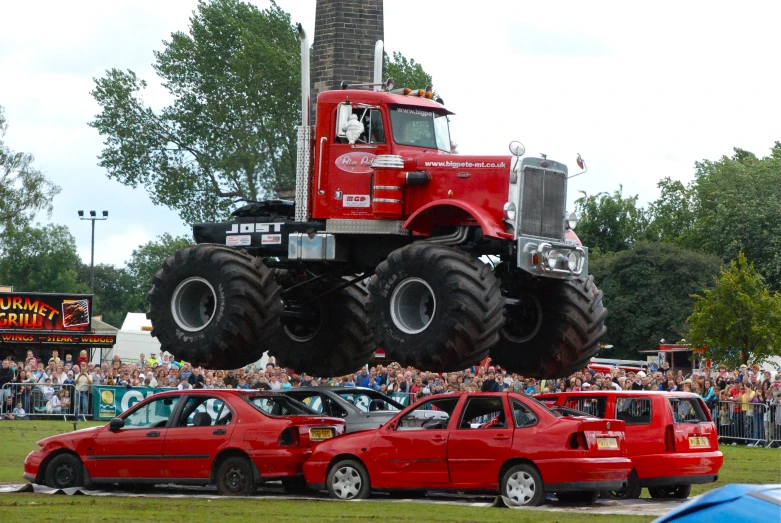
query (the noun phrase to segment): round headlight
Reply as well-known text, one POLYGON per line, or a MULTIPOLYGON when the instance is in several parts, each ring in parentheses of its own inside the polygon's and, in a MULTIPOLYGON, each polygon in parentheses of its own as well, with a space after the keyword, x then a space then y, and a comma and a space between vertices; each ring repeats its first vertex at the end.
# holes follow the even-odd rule
POLYGON ((573 212, 568 215, 566 219, 566 223, 569 229, 575 229, 578 223, 578 219, 577 215, 573 212))
POLYGON ((547 263, 550 268, 555 268, 557 264, 558 258, 558 254, 556 251, 552 250, 548 252, 548 254, 547 263))
POLYGON ((577 270, 579 262, 579 258, 576 252, 570 252, 567 258, 567 266, 569 270, 573 272, 577 270))
POLYGON ((515 223, 516 215, 516 206, 514 202, 506 202, 503 207, 503 211, 504 219, 515 223))

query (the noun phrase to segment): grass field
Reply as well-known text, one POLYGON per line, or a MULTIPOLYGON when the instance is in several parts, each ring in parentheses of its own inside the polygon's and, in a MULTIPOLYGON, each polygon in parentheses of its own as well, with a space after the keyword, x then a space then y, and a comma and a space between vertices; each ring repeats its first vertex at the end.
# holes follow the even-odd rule
MULTIPOLYGON (((574 513, 531 511, 513 512, 482 508, 400 503, 374 502, 360 505, 322 501, 271 501, 255 499, 239 500, 117 498, 46 496, 31 494, 0 494, 0 522, 73 522, 88 523, 105 521, 120 522, 124 521, 211 522, 215 519, 235 521, 255 521, 268 518, 277 521, 365 520, 390 521, 396 523, 415 522, 435 518, 439 523, 460 522, 491 522, 512 517, 513 521, 542 523, 551 522, 579 523, 584 522, 617 522, 628 523, 653 521, 653 517, 578 514, 574 513)), ((36 441, 48 436, 73 430, 73 423, 59 421, 0 421, 0 437, 3 458, 0 462, 0 482, 21 483, 25 455, 37 447, 36 441)), ((725 463, 717 483, 692 486, 692 496, 729 483, 781 483, 781 450, 724 446, 725 463)), ((101 423, 78 423, 79 429, 101 423)))

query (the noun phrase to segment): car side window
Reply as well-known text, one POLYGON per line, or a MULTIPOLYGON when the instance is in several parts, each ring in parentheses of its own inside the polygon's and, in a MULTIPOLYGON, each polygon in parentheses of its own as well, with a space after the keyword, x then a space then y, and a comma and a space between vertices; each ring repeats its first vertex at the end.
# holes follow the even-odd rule
MULTIPOLYGON (((379 109, 362 106, 353 106, 351 114, 355 116, 357 121, 363 125, 363 130, 358 137, 355 143, 362 144, 382 144, 386 143, 386 138, 381 111, 379 109)), ((338 143, 348 143, 348 139, 346 133, 345 124, 337 117, 336 139, 338 143)), ((348 104, 343 104, 340 108, 339 113, 347 109, 341 109, 348 104)))
POLYGON ((536 424, 538 420, 535 414, 527 407, 518 401, 512 401, 513 419, 516 428, 520 428, 532 426, 536 424))
POLYGON ((624 421, 628 425, 641 425, 650 424, 652 419, 651 408, 651 399, 647 397, 629 398, 622 397, 616 399, 616 419, 624 421))
POLYGON ((457 429, 475 429, 498 428, 505 428, 508 426, 502 397, 491 396, 489 397, 472 397, 468 398, 457 429))
POLYGON ((123 417, 125 429, 154 428, 160 428, 165 427, 180 398, 177 396, 171 397, 159 398, 140 407, 123 417))
POLYGON ((306 405, 311 409, 319 413, 322 413, 328 416, 332 415, 329 409, 329 403, 320 394, 314 393, 309 394, 303 393, 296 393, 294 394, 289 394, 290 396, 306 405))
POLYGON ((442 398, 420 404, 414 409, 406 413, 398 423, 397 430, 401 431, 418 430, 426 430, 447 429, 449 421, 459 401, 459 396, 449 398, 442 398))
POLYGON ((210 426, 219 424, 224 425, 229 425, 233 417, 232 412, 222 399, 217 398, 198 395, 199 396, 190 396, 187 400, 180 414, 175 426, 180 427, 199 427, 210 426))
POLYGON ((604 396, 595 396, 593 397, 579 396, 577 397, 570 397, 567 401, 565 406, 572 409, 578 410, 592 416, 605 419, 607 398, 604 396))

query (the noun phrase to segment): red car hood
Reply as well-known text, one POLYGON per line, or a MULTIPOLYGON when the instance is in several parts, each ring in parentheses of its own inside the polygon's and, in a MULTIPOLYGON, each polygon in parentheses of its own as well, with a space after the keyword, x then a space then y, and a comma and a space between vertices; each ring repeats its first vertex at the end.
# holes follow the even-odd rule
POLYGON ((86 438, 94 437, 105 425, 95 427, 91 427, 62 434, 54 435, 40 440, 36 443, 42 447, 52 443, 59 443, 63 444, 67 442, 71 443, 71 444, 79 440, 86 438))

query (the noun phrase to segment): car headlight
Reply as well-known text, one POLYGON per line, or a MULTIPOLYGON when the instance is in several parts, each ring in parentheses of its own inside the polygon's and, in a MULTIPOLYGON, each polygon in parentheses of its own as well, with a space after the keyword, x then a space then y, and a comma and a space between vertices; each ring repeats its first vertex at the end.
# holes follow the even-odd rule
POLYGON ((550 268, 555 268, 557 264, 558 260, 558 253, 554 250, 552 250, 548 252, 547 259, 547 263, 550 268))
POLYGON ((570 252, 567 258, 567 266, 569 270, 573 272, 577 270, 579 263, 579 257, 576 252, 570 252))
POLYGON ((506 202, 503 207, 503 215, 504 219, 510 221, 514 223, 516 219, 516 206, 514 202, 506 202))

